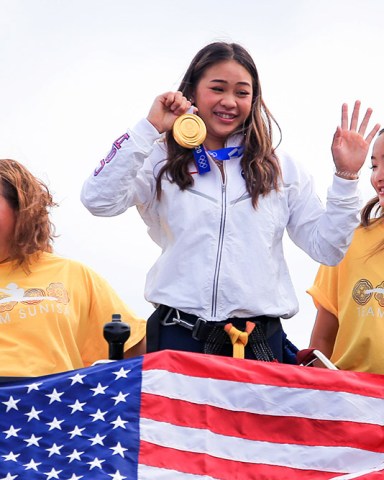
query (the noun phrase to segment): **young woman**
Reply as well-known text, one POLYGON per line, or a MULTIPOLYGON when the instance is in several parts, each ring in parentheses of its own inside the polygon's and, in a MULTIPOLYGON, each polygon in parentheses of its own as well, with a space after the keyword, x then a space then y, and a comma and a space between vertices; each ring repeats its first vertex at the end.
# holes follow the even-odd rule
POLYGON ((108 155, 84 184, 81 197, 84 204, 94 215, 111 216, 120 214, 133 205, 137 206, 152 239, 160 246, 162 253, 148 274, 144 296, 158 308, 148 321, 147 334, 148 350, 171 349, 232 355, 232 344, 245 347, 246 358, 295 362, 295 349, 286 339, 279 319, 292 317, 299 309, 283 253, 282 238, 286 228, 293 241, 317 261, 330 264, 340 261, 350 240, 358 216, 357 173, 365 159, 369 145, 377 127, 364 139, 371 111, 367 112, 357 132, 359 102, 355 105, 349 129, 347 107, 343 107, 342 127, 337 129, 333 145, 333 154, 337 172, 329 192, 326 211, 319 201, 309 176, 288 156, 274 149, 272 139, 272 117, 263 100, 257 69, 248 52, 238 44, 215 42, 201 49, 192 61, 177 92, 167 92, 156 98, 147 117, 117 140, 108 155), (192 135, 174 130, 177 118, 191 109, 205 122, 207 137, 197 146, 186 149, 184 140, 192 135))
POLYGON ((112 289, 106 281, 89 268, 73 260, 62 258, 52 253, 53 247, 54 227, 49 218, 49 211, 55 204, 46 185, 34 176, 17 161, 0 159, 0 377, 28 377, 46 375, 88 366, 96 361, 108 358, 108 345, 103 335, 103 326, 112 320, 112 314, 120 314, 123 321, 131 326, 131 335, 125 346, 127 356, 144 353, 145 321, 135 316, 112 289))
POLYGON ((361 225, 357 228, 350 246, 343 260, 337 266, 331 267, 320 266, 314 284, 308 291, 313 298, 318 310, 311 338, 310 347, 320 350, 340 369, 384 374, 384 350, 382 345, 384 336, 384 171, 384 130, 381 130, 373 146, 371 183, 377 195, 368 202, 361 212, 361 225))

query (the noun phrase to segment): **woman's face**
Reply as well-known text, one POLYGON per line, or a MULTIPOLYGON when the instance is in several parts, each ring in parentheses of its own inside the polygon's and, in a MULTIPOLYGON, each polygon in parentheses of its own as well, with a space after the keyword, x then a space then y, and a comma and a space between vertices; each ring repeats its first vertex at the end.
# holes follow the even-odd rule
POLYGON ((194 104, 198 109, 198 114, 205 122, 207 129, 207 137, 204 145, 209 149, 218 149, 224 147, 227 137, 233 133, 241 127, 250 115, 252 105, 253 87, 252 79, 250 74, 244 67, 234 60, 230 60, 217 63, 207 68, 197 85, 192 99, 194 104))
POLYGON ((379 203, 382 208, 384 208, 384 132, 376 140, 373 147, 371 160, 372 162, 372 166, 371 183, 377 194, 379 198, 379 203))
POLYGON ((10 245, 12 240, 16 222, 16 214, 8 202, 5 198, 2 193, 1 182, 0 184, 0 262, 6 259, 9 255, 10 245))

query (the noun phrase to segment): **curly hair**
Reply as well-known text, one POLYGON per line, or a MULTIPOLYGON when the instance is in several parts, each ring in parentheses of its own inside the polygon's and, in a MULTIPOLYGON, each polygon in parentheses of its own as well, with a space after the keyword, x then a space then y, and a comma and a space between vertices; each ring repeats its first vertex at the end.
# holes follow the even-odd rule
MULTIPOLYGON (((249 72, 252 79, 253 94, 251 111, 240 132, 233 132, 243 134, 245 148, 241 163, 247 190, 251 196, 253 207, 257 207, 259 196, 268 194, 272 190, 278 190, 281 171, 279 162, 272 144, 272 123, 276 125, 281 135, 280 128, 263 101, 258 73, 254 62, 250 55, 243 47, 236 43, 214 42, 201 49, 195 56, 185 74, 178 89, 187 98, 191 98, 197 85, 207 68, 219 62, 231 60, 235 60, 249 72)), ((193 161, 193 154, 191 150, 179 146, 175 141, 171 132, 167 132, 165 137, 168 151, 167 160, 158 173, 156 186, 157 198, 161 199, 161 180, 164 175, 179 186, 182 191, 193 185, 194 180, 188 168, 193 161)))
POLYGON ((48 188, 43 182, 32 175, 25 167, 15 160, 5 159, 0 159, 0 192, 14 212, 16 217, 13 237, 10 246, 10 258, 18 266, 22 266, 26 272, 29 272, 29 255, 43 251, 52 252, 52 245, 55 234, 55 228, 49 217, 49 208, 57 206, 48 188))

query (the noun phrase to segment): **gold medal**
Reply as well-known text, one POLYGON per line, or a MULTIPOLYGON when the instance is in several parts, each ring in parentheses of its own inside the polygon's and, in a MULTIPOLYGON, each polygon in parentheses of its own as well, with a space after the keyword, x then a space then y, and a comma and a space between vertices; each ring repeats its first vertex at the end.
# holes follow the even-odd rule
POLYGON ((182 147, 191 149, 197 147, 203 143, 206 137, 206 127, 203 121, 200 117, 195 114, 188 114, 188 113, 178 117, 175 122, 173 126, 173 136, 176 142, 182 147))

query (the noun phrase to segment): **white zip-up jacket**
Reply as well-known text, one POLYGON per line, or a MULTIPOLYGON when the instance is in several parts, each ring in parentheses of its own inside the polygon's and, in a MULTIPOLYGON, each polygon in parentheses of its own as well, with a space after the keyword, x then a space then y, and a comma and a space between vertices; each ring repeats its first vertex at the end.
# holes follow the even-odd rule
MULTIPOLYGON (((163 175, 161 201, 156 199, 155 176, 166 157, 166 147, 159 133, 147 120, 143 119, 113 144, 112 150, 83 185, 81 200, 91 213, 98 216, 116 216, 135 205, 147 226, 149 235, 161 247, 161 254, 147 275, 144 298, 155 305, 164 304, 201 317, 210 321, 221 321, 231 317, 246 317, 262 315, 289 318, 298 312, 298 302, 284 257, 282 240, 285 228, 294 243, 316 261, 328 265, 335 265, 341 260, 350 242, 359 217, 360 199, 357 188, 357 181, 340 179, 336 175, 329 190, 325 209, 315 191, 311 177, 285 153, 277 152, 281 165, 283 182, 279 190, 259 199, 258 207, 254 210, 242 176, 239 157, 224 161, 225 181, 216 165, 212 164, 211 171, 203 175, 193 174, 194 185, 183 192, 163 175)), ((239 146, 239 136, 228 139, 227 146, 239 146)), ((196 170, 192 164, 190 171, 196 170)))

